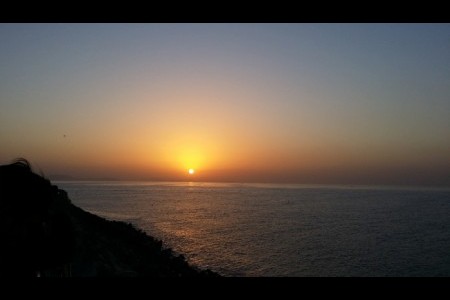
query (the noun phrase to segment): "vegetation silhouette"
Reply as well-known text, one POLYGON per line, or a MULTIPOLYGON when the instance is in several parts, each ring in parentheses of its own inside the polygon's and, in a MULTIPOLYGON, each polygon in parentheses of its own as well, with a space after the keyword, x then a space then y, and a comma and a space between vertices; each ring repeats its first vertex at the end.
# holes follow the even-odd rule
POLYGON ((168 277, 193 276, 220 276, 209 270, 200 270, 189 265, 182 255, 175 255, 171 249, 164 249, 161 241, 150 236, 128 223, 107 220, 87 212, 72 204, 66 192, 51 184, 50 180, 33 172, 27 159, 19 159, 10 164, 0 166, 0 231, 2 242, 0 248, 0 276, 63 277, 118 276, 122 277, 137 276, 168 277))

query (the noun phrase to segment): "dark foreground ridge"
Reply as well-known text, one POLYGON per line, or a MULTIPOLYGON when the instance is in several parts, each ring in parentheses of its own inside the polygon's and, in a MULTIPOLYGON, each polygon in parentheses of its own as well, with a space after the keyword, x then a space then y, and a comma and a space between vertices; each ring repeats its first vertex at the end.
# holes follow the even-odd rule
POLYGON ((0 259, 0 276, 81 277, 103 276, 110 277, 126 277, 149 276, 154 277, 219 276, 210 270, 200 270, 188 265, 182 255, 177 256, 169 249, 164 249, 162 242, 127 223, 107 220, 87 212, 72 204, 66 192, 51 184, 49 180, 32 172, 29 163, 25 160, 19 160, 13 164, 0 166, 0 232, 1 236, 0 259))

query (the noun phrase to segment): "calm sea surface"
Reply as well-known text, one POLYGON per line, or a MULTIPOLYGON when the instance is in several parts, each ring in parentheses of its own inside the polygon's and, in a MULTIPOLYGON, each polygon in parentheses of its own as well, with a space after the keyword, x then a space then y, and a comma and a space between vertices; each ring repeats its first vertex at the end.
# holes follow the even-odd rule
POLYGON ((67 191, 73 203, 88 211, 109 219, 130 222, 155 237, 163 240, 165 245, 184 255, 191 264, 204 268, 209 268, 225 276, 450 276, 450 189, 423 189, 359 187, 208 183, 140 182, 60 182, 54 184, 67 191))

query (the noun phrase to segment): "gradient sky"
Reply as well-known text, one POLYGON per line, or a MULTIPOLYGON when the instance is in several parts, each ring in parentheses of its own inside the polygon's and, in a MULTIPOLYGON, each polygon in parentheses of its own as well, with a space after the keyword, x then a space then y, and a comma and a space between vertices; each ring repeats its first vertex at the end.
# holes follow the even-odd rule
POLYGON ((0 164, 8 163, 15 158, 24 157, 47 175, 62 174, 85 178, 112 177, 123 179, 323 183, 367 184, 450 185, 450 24, 0 24, 0 164), (187 168, 196 168, 195 176, 187 175, 187 168))

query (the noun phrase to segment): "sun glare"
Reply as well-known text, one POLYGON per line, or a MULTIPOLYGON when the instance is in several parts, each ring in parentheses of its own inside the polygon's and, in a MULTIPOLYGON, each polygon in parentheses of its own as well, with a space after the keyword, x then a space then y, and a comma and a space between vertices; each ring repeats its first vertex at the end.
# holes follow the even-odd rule
POLYGON ((195 170, 191 168, 191 169, 188 170, 188 173, 191 175, 195 173, 195 170))

